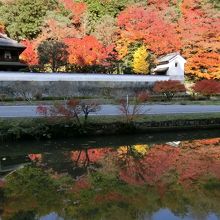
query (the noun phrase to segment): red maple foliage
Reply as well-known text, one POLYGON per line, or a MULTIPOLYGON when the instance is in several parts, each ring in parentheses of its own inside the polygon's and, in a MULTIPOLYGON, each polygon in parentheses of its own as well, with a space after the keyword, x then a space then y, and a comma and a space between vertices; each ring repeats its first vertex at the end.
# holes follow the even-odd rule
POLYGON ((43 160, 42 159, 42 154, 29 154, 28 156, 31 160, 35 162, 43 160))
POLYGON ((120 28, 120 34, 122 39, 129 39, 135 41, 141 40, 148 45, 150 50, 159 55, 175 51, 179 51, 181 45, 180 40, 177 34, 176 35, 175 25, 169 24, 162 18, 158 12, 150 9, 145 9, 141 7, 130 7, 119 14, 118 18, 118 25, 120 28))
POLYGON ((5 26, 1 21, 0 24, 0 33, 5 33, 5 26))
POLYGON ((165 174, 175 167, 175 164, 178 157, 179 153, 180 150, 167 145, 155 145, 146 156, 145 155, 143 159, 138 160, 133 157, 127 158, 126 165, 122 168, 120 170, 120 178, 124 181, 130 184, 135 185, 153 184, 158 183, 165 174))
POLYGON ((60 0, 61 4, 62 2, 66 8, 72 12, 72 22, 76 25, 80 25, 82 22, 83 17, 87 9, 87 5, 83 2, 76 2, 72 0, 60 0))
MULTIPOLYGON (((27 50, 21 56, 24 61, 31 65, 37 64, 37 60, 35 48, 42 41, 50 39, 63 40, 69 45, 69 63, 73 65, 65 70, 80 70, 87 71, 91 69, 95 71, 100 70, 100 66, 104 66, 103 71, 107 70, 106 66, 114 68, 108 68, 109 72, 114 71, 122 62, 126 69, 132 61, 132 55, 136 46, 141 43, 146 45, 151 55, 156 56, 176 51, 180 51, 187 60, 185 72, 192 79, 220 79, 220 68, 219 53, 220 48, 219 39, 219 32, 220 20, 219 13, 212 4, 207 1, 191 0, 184 0, 180 1, 176 0, 171 1, 167 0, 151 0, 137 4, 131 4, 119 13, 116 19, 117 26, 113 17, 111 22, 103 18, 97 19, 98 24, 91 28, 92 23, 89 16, 90 3, 70 0, 58 0, 69 12, 70 21, 63 22, 55 18, 45 17, 46 20, 42 23, 41 32, 34 41, 34 45, 25 41, 28 46, 27 50), (109 34, 105 34, 104 28, 106 23, 111 26, 105 30, 109 30, 109 34), (92 34, 86 35, 92 30, 92 34)), ((56 13, 60 13, 62 8, 56 7, 56 13)), ((0 24, 0 32, 4 30, 4 25, 0 24)))
POLYGON ((69 63, 72 64, 81 66, 92 65, 106 65, 106 60, 108 57, 110 53, 109 48, 104 47, 95 37, 91 36, 86 36, 83 38, 68 38, 63 41, 68 45, 69 59, 69 63))
POLYGON ((197 93, 202 94, 202 95, 210 97, 212 95, 220 94, 220 82, 215 80, 203 80, 196 82, 196 83, 192 88, 196 94, 197 93))
POLYGON ((201 2, 202 1, 192 0, 185 0, 181 5, 181 9, 182 15, 178 22, 178 31, 181 38, 182 44, 182 50, 184 55, 187 59, 186 68, 186 74, 188 74, 194 78, 214 79, 219 77, 219 57, 218 52, 220 48, 219 39, 219 34, 220 18, 217 16, 213 16, 216 12, 211 9, 209 4, 205 4, 205 8, 201 2))
POLYGON ((167 178, 168 177, 176 178, 177 183, 179 183, 185 187, 190 186, 197 181, 202 178, 209 176, 213 176, 219 179, 220 177, 220 159, 220 154, 218 146, 220 146, 220 141, 215 139, 214 140, 210 139, 211 140, 198 140, 181 142, 178 148, 177 147, 173 147, 167 144, 155 145, 151 148, 149 152, 143 158, 138 160, 133 157, 127 158, 126 165, 120 168, 120 178, 124 181, 130 184, 135 185, 142 185, 146 184, 155 185, 159 187, 164 186, 170 182, 166 182, 167 178))
POLYGON ((21 42, 25 47, 26 45, 26 48, 22 54, 20 56, 21 60, 22 60, 30 66, 33 66, 38 64, 38 58, 35 46, 35 43, 33 41, 25 40, 21 42))
POLYGON ((185 92, 186 90, 185 86, 179 81, 171 80, 167 80, 169 81, 160 81, 156 82, 153 88, 153 91, 156 93, 163 94, 166 98, 167 100, 171 100, 174 96, 176 93, 185 92))
POLYGON ((185 69, 188 75, 194 78, 205 79, 220 79, 220 55, 216 52, 207 52, 201 51, 199 50, 195 55, 187 59, 186 69, 185 69))

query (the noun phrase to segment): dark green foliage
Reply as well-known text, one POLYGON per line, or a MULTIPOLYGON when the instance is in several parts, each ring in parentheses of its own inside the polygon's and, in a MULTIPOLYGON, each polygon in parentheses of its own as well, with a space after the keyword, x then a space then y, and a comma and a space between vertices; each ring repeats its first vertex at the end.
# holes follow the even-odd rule
POLYGON ((21 212, 16 213, 14 216, 9 219, 12 220, 36 220, 36 216, 34 212, 32 211, 25 211, 27 212, 23 211, 19 211, 21 212))
POLYGON ((129 124, 125 122, 121 116, 109 117, 111 116, 103 117, 97 117, 89 118, 87 123, 80 126, 76 123, 74 119, 61 117, 59 118, 51 118, 21 119, 0 120, 0 141, 4 142, 7 141, 23 140, 46 139, 55 139, 64 138, 93 135, 95 136, 99 135, 128 134, 141 133, 162 131, 175 130, 199 128, 203 129, 208 128, 218 128, 220 124, 219 114, 215 115, 211 115, 207 114, 190 116, 186 115, 178 116, 180 115, 152 117, 147 116, 139 119, 134 122, 129 124))
POLYGON ((27 166, 22 169, 19 170, 12 175, 7 176, 7 184, 6 193, 10 193, 10 195, 22 196, 26 195, 30 195, 40 199, 47 199, 41 194, 47 195, 50 191, 55 192, 56 190, 56 186, 54 182, 49 175, 42 171, 41 169, 32 167, 31 166, 27 166), (45 189, 44 192, 41 190, 45 189))
POLYGON ((42 66, 49 65, 52 71, 53 72, 57 72, 59 68, 67 63, 68 56, 67 47, 65 44, 65 43, 53 40, 48 40, 50 41, 45 41, 40 44, 38 48, 38 52, 39 62, 42 66))
POLYGON ((70 16, 69 15, 65 13, 65 11, 58 12, 56 11, 48 11, 45 18, 47 21, 47 19, 50 20, 54 20, 58 22, 58 24, 65 26, 67 26, 71 24, 70 16))
POLYGON ((0 21, 4 22, 6 29, 10 36, 11 37, 15 39, 25 39, 23 38, 31 39, 37 36, 38 33, 40 32, 42 23, 47 12, 47 11, 52 10, 55 8, 56 2, 53 0, 34 0, 36 1, 28 0, 16 0, 15 2, 11 3, 4 4, 4 5, 0 7, 0 21))
POLYGON ((87 32, 92 32, 94 28, 96 23, 105 16, 108 15, 112 17, 116 17, 121 10, 125 9, 126 5, 132 1, 130 0, 119 0, 121 1, 115 0, 106 1, 96 0, 84 0, 81 2, 85 2, 87 4, 89 13, 88 22, 88 27, 89 25, 87 32))
POLYGON ((210 179, 204 184, 204 188, 208 190, 219 190, 220 188, 220 183, 218 179, 216 178, 212 178, 210 179))
POLYGON ((215 7, 219 10, 220 10, 220 1, 218 0, 208 0, 208 2, 212 3, 214 6, 215 7))
POLYGON ((7 184, 5 188, 5 192, 6 204, 8 199, 13 199, 17 205, 16 209, 16 213, 17 213, 13 219, 26 220, 26 219, 31 220, 34 215, 31 210, 35 210, 35 207, 38 207, 38 214, 43 215, 47 214, 62 206, 62 199, 61 187, 58 182, 54 179, 46 172, 39 168, 34 167, 29 165, 22 168, 11 174, 6 178, 7 184), (23 209, 25 203, 25 210, 30 210, 29 213, 25 212, 18 215, 20 211, 24 210, 23 209), (23 218, 16 218, 17 216, 22 216, 23 214, 23 218))

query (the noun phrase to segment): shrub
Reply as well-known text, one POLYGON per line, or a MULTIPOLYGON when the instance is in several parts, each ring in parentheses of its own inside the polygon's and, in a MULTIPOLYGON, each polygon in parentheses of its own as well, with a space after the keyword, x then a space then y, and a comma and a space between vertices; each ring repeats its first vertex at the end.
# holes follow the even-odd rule
POLYGON ((196 82, 196 83, 192 88, 194 92, 200 94, 209 98, 214 95, 220 94, 220 82, 215 80, 203 80, 196 82))
POLYGON ((37 91, 35 95, 34 93, 34 98, 37 100, 42 100, 43 96, 41 92, 38 91, 38 93, 37 91))
POLYGON ((2 102, 6 100, 7 96, 6 94, 0 94, 0 101, 2 101, 2 102))
POLYGON ((130 123, 134 121, 138 115, 143 114, 144 114, 143 105, 141 104, 149 99, 149 96, 147 92, 142 91, 142 92, 136 94, 136 96, 131 100, 132 102, 131 104, 128 99, 122 99, 119 101, 120 105, 119 106, 119 110, 125 118, 127 123, 130 123))
POLYGON ((162 94, 166 99, 166 100, 171 101, 172 99, 175 95, 176 94, 181 92, 185 92, 186 90, 185 86, 179 81, 173 80, 169 80, 167 81, 160 81, 156 82, 153 88, 153 91, 158 94, 162 94))
POLYGON ((100 104, 98 102, 94 101, 81 101, 78 99, 68 99, 64 104, 62 103, 56 103, 52 106, 48 107, 48 106, 39 105, 37 108, 37 113, 38 113, 43 116, 56 117, 62 116, 63 117, 76 119, 75 120, 78 125, 81 125, 80 117, 82 113, 84 116, 84 123, 86 123, 89 115, 91 113, 99 111, 101 108, 100 104))

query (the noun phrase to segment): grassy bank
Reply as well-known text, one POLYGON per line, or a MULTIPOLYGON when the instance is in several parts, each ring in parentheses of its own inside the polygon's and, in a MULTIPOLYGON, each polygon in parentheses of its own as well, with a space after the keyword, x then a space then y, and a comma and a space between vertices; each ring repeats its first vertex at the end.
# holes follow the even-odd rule
MULTIPOLYGON (((220 118, 220 113, 193 113, 189 114, 175 114, 157 115, 148 115, 138 116, 135 120, 135 122, 149 122, 154 121, 156 122, 163 121, 186 120, 194 120, 203 119, 220 118)), ((92 123, 110 123, 121 122, 125 122, 125 120, 124 116, 90 116, 89 118, 89 122, 92 123)))
MULTIPOLYGON (((175 99, 168 102, 169 101, 156 101, 150 100, 144 104, 148 105, 193 105, 220 105, 220 101, 219 99, 213 100, 187 100, 175 99)), ((0 102, 0 106, 9 106, 18 105, 16 106, 23 105, 42 105, 40 104, 47 105, 53 105, 55 102, 64 103, 65 98, 61 99, 56 99, 56 98, 52 100, 48 99, 49 100, 41 100, 21 101, 12 100, 6 101, 2 101, 0 102)), ((115 105, 119 104, 119 100, 106 98, 96 98, 96 99, 84 97, 80 97, 79 99, 86 101, 95 101, 104 105, 105 104, 111 104, 115 105)), ((131 103, 132 105, 132 100, 131 103)))
POLYGON ((141 133, 164 131, 170 130, 171 131, 179 129, 191 129, 216 128, 220 127, 220 113, 215 113, 211 114, 196 114, 174 115, 140 116, 136 118, 133 122, 129 123, 126 122, 124 117, 120 116, 97 116, 89 117, 87 124, 78 125, 73 119, 67 118, 37 118, 33 119, 29 118, 9 119, 2 119, 0 122, 0 137, 2 141, 14 140, 41 139, 48 139, 67 138, 76 136, 103 135, 113 135, 141 133))

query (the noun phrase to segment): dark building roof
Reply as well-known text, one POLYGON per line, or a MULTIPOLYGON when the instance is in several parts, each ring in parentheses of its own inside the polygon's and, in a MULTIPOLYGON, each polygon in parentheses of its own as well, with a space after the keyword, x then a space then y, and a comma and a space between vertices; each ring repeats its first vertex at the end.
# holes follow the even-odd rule
POLYGON ((20 66, 27 67, 27 64, 26 64, 19 62, 10 62, 2 61, 4 62, 0 61, 0 66, 20 66))
POLYGON ((11 47, 25 49, 26 47, 16 41, 9 38, 5 35, 1 33, 0 34, 0 47, 11 47))
POLYGON ((160 57, 156 60, 160 63, 167 63, 171 60, 178 55, 181 55, 177 52, 173 53, 171 53, 160 57))

